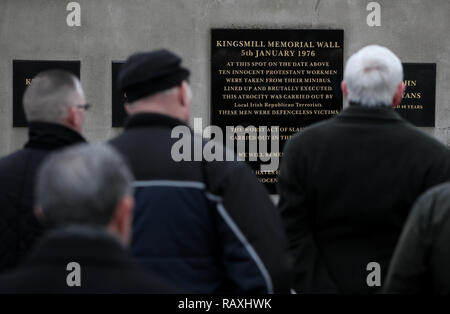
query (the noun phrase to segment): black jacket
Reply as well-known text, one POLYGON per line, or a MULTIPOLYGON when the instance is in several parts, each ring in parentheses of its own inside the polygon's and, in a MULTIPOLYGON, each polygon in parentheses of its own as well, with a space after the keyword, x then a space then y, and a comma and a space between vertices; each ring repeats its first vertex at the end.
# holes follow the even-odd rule
POLYGON ((134 264, 128 252, 117 239, 102 230, 82 226, 70 226, 66 228, 50 231, 38 241, 23 264, 11 273, 7 273, 0 276, 0 293, 168 293, 173 291, 169 285, 157 279, 151 277, 134 264), (71 284, 77 279, 76 268, 68 263, 79 263, 79 272, 80 286, 68 286, 68 280, 71 284))
POLYGON ((450 153, 445 146, 408 123, 390 108, 367 108, 353 105, 329 120, 315 124, 292 137, 285 147, 279 176, 280 209, 289 240, 290 249, 295 258, 295 287, 298 292, 359 293, 374 292, 380 287, 369 287, 366 281, 368 274, 367 266, 371 261, 381 265, 381 280, 385 277, 392 254, 405 221, 416 198, 428 188, 450 179, 450 153))
POLYGON ((61 125, 37 122, 29 122, 29 139, 24 148, 0 159, 0 272, 16 266, 33 244, 35 240, 41 233, 41 229, 33 213, 33 197, 36 172, 43 159, 51 152, 72 144, 84 142, 83 137, 76 132, 61 125))
POLYGON ((177 119, 157 114, 139 114, 132 117, 127 124, 125 132, 111 142, 127 159, 137 180, 135 187, 136 204, 134 218, 132 253, 142 266, 165 279, 188 291, 199 293, 288 293, 290 286, 287 244, 279 215, 273 205, 265 189, 256 179, 250 168, 243 162, 174 161, 171 156, 172 146, 179 138, 171 138, 172 129, 176 126, 185 124, 177 119))
POLYGON ((413 208, 402 233, 393 257, 384 288, 385 293, 433 293, 450 294, 450 288, 450 194, 450 183, 445 183, 431 189, 418 199, 413 208))

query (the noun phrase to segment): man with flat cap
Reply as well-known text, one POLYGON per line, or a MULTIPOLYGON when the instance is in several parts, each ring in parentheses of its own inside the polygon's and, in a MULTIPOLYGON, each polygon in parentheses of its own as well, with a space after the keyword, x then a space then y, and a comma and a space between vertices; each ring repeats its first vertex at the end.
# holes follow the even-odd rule
POLYGON ((172 146, 178 139, 171 137, 172 129, 181 125, 188 126, 190 114, 191 92, 187 80, 190 72, 181 66, 181 58, 166 50, 158 50, 153 52, 133 54, 122 67, 118 79, 119 86, 126 96, 125 108, 130 117, 126 124, 124 133, 111 141, 112 145, 126 157, 136 179, 135 186, 136 203, 132 241, 132 253, 143 267, 187 291, 199 293, 288 293, 290 289, 290 273, 287 244, 280 218, 265 189, 256 179, 251 169, 243 162, 173 161, 171 154, 172 146))

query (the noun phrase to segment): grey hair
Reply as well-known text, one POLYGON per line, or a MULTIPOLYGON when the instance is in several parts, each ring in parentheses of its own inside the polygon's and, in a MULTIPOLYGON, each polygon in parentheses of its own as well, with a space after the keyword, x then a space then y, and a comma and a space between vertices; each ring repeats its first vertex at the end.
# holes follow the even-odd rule
POLYGON ((391 51, 384 47, 375 45, 371 45, 363 48, 349 58, 347 62, 344 74, 344 81, 346 81, 348 92, 348 101, 355 102, 367 107, 382 106, 391 106, 398 86, 403 81, 403 68, 400 59, 391 51))
POLYGON ((76 101, 77 97, 84 96, 84 93, 77 77, 67 71, 59 70, 49 70, 40 73, 34 77, 24 93, 23 100, 24 110, 28 121, 36 121, 56 123, 61 123, 67 115, 71 106, 77 105, 76 101))
POLYGON ((76 224, 99 226, 107 226, 112 218, 118 202, 126 195, 132 195, 132 185, 133 177, 123 158, 110 146, 99 144, 80 144, 52 154, 42 165, 39 169, 36 184, 36 204, 41 208, 45 224, 53 227, 76 224))

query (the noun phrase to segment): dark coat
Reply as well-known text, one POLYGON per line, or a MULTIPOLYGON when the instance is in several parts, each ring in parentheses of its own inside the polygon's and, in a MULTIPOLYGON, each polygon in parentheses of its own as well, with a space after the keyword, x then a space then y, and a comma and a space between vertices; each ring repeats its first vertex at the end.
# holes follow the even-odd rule
POLYGON ((34 186, 37 169, 46 156, 51 152, 73 144, 85 142, 82 136, 72 130, 61 125, 47 123, 31 122, 29 126, 29 139, 24 148, 0 159, 0 272, 16 266, 28 251, 42 231, 33 213, 33 204, 34 186))
POLYGON ((392 108, 369 108, 353 105, 331 119, 314 125, 293 136, 285 147, 279 177, 280 209, 289 240, 290 249, 295 258, 295 289, 299 292, 364 293, 376 291, 378 287, 368 287, 366 280, 370 272, 366 269, 369 262, 377 262, 381 267, 381 280, 385 277, 392 254, 403 226, 414 202, 421 193, 433 186, 450 179, 450 152, 445 146, 404 120, 392 108))
POLYGON ((179 125, 188 126, 177 119, 157 114, 139 114, 132 117, 127 124, 125 132, 111 142, 127 159, 136 178, 135 189, 136 205, 134 215, 132 249, 133 255, 143 267, 188 291, 199 293, 289 293, 290 283, 287 243, 280 218, 264 187, 258 182, 251 169, 243 162, 174 161, 171 156, 172 146, 179 138, 171 138, 172 129, 179 125))
POLYGON ((167 284, 150 276, 133 263, 128 252, 117 239, 103 231, 85 227, 71 226, 67 228, 51 231, 38 241, 23 264, 11 273, 3 274, 0 278, 0 293, 166 293, 173 292, 172 288, 167 284), (80 286, 70 286, 66 283, 74 280, 74 268, 67 266, 72 262, 78 263, 80 268, 80 286))
POLYGON ((450 288, 450 194, 450 183, 445 183, 431 189, 417 200, 404 228, 391 262, 384 290, 387 293, 429 293, 450 294, 450 288))

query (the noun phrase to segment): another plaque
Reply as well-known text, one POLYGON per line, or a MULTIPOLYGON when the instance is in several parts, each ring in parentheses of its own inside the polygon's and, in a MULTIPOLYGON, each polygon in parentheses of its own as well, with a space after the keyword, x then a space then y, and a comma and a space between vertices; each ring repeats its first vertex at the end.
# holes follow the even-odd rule
POLYGON ((32 78, 36 76, 39 73, 46 70, 57 69, 65 70, 72 73, 80 79, 80 61, 48 61, 26 60, 13 60, 13 127, 27 127, 27 122, 24 111, 22 100, 26 87, 32 83, 32 78))
POLYGON ((112 62, 112 127, 123 127, 125 121, 127 117, 124 106, 125 100, 124 94, 120 92, 117 83, 117 79, 121 66, 124 62, 112 62))
POLYGON ((404 82, 406 86, 402 101, 395 109, 401 116, 413 124, 419 127, 435 127, 435 101, 436 79, 436 63, 403 63, 404 75, 404 82))
MULTIPOLYGON (((295 133, 311 124, 331 117, 339 113, 342 108, 342 95, 340 86, 343 76, 343 30, 285 30, 267 29, 263 30, 247 29, 213 29, 211 43, 211 122, 225 131, 229 127, 244 127, 253 126, 259 130, 266 129, 268 133, 269 146, 273 125, 278 127, 281 152, 286 141, 295 133)), ((261 182, 265 183, 271 193, 275 193, 278 171, 266 172, 260 170, 261 160, 250 162, 261 182)))

